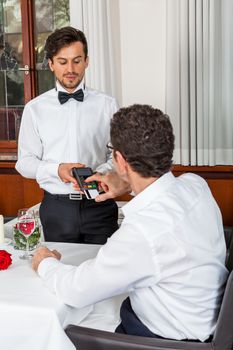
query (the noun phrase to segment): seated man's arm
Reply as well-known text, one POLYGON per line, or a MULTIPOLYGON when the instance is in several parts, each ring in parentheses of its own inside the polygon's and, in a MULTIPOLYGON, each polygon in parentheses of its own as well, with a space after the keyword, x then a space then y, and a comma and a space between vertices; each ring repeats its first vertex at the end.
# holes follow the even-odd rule
POLYGON ((68 265, 61 262, 54 251, 52 252, 44 247, 37 250, 34 255, 32 262, 32 267, 36 271, 50 291, 56 295, 62 302, 73 307, 82 308, 113 296, 129 292, 137 288, 141 288, 154 285, 160 277, 160 272, 155 264, 151 253, 151 249, 143 234, 134 225, 126 224, 111 237, 106 244, 101 247, 96 257, 85 261, 78 266, 68 265))

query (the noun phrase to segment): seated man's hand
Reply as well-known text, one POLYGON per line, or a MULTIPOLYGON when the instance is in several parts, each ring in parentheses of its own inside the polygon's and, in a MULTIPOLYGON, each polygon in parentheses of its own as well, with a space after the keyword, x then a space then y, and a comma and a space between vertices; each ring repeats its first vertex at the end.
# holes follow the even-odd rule
POLYGON ((67 183, 71 182, 77 187, 74 189, 79 189, 79 187, 75 178, 73 177, 72 172, 72 168, 77 167, 77 168, 84 167, 85 167, 85 165, 80 163, 61 163, 58 168, 58 175, 63 182, 67 183))
POLYGON ((62 259, 61 258, 61 254, 58 251, 54 250, 52 251, 50 250, 46 247, 42 246, 37 249, 36 250, 33 256, 32 261, 32 266, 33 270, 37 272, 40 262, 46 258, 51 257, 55 258, 58 260, 62 259))
POLYGON ((97 202, 101 202, 111 198, 115 198, 115 197, 131 192, 131 189, 128 183, 123 180, 118 176, 116 172, 108 172, 110 173, 103 174, 97 173, 91 176, 84 181, 88 182, 95 181, 99 182, 100 187, 104 190, 105 193, 101 194, 95 198, 96 203, 97 202))

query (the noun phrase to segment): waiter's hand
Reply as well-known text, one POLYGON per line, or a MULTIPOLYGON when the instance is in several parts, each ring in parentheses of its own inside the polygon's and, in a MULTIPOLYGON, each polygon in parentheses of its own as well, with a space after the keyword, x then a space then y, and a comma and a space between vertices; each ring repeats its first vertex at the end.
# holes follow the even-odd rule
POLYGON ((105 193, 98 195, 95 199, 96 202, 101 202, 111 198, 114 198, 123 194, 131 192, 131 189, 128 183, 123 180, 118 176, 116 172, 108 172, 110 173, 103 174, 97 173, 89 177, 84 181, 86 182, 97 181, 102 189, 103 189, 105 193))
POLYGON ((58 168, 58 174, 60 178, 63 182, 68 183, 72 182, 73 184, 77 186, 76 189, 79 189, 79 187, 75 178, 73 177, 72 172, 72 168, 76 167, 78 167, 76 168, 85 167, 85 165, 80 163, 61 163, 58 168))
POLYGON ((55 258, 58 260, 62 259, 61 258, 61 254, 56 250, 51 251, 46 247, 39 247, 35 252, 32 259, 32 266, 33 270, 37 272, 40 262, 46 258, 51 257, 55 258))

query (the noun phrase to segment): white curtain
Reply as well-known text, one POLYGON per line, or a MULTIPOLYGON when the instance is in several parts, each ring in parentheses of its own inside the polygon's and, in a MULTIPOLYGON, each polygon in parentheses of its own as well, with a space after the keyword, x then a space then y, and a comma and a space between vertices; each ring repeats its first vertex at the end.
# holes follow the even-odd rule
POLYGON ((82 30, 86 35, 88 42, 89 56, 90 62, 89 67, 86 72, 86 84, 91 87, 102 91, 116 97, 120 104, 122 99, 121 92, 121 83, 120 79, 121 75, 120 52, 120 40, 119 17, 119 5, 118 0, 70 0, 70 24, 76 28, 82 30))
POLYGON ((186 165, 233 165, 233 27, 231 21, 233 14, 233 0, 167 0, 167 46, 166 79, 166 112, 171 118, 174 128, 176 139, 175 163, 186 165))

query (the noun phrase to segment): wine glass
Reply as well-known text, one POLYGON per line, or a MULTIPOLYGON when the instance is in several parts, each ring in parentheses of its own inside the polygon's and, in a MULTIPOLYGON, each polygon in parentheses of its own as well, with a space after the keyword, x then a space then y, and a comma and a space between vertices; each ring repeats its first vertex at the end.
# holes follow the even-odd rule
POLYGON ((36 224, 35 216, 33 211, 28 209, 20 209, 18 212, 18 220, 17 227, 18 229, 23 235, 26 239, 26 249, 24 255, 20 256, 21 259, 26 260, 30 259, 32 256, 33 255, 29 253, 29 239, 30 235, 34 232, 36 224))

